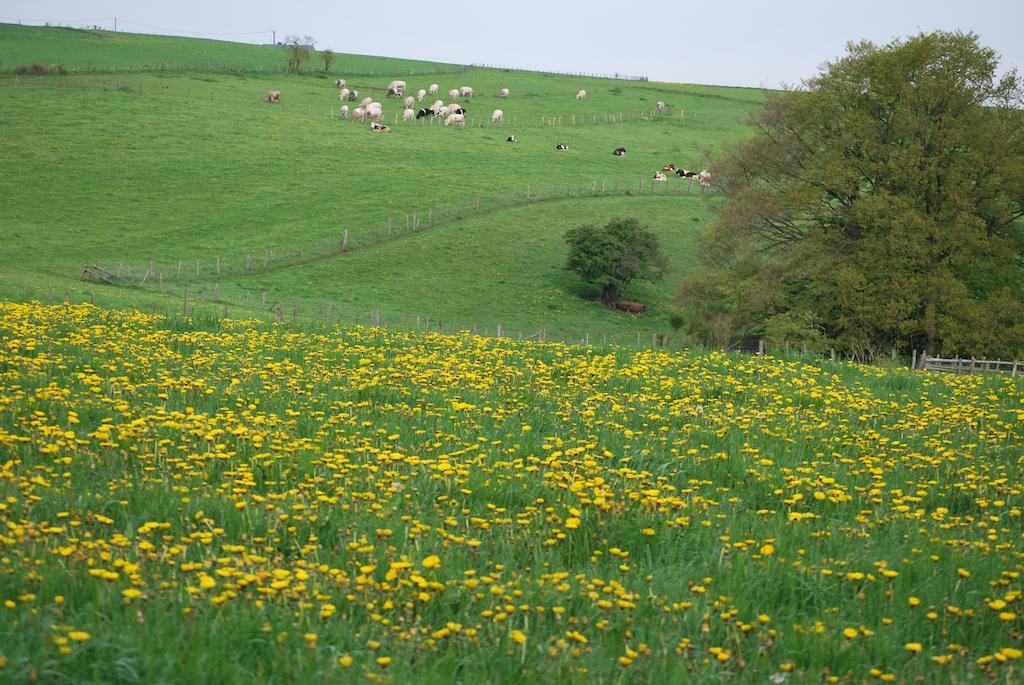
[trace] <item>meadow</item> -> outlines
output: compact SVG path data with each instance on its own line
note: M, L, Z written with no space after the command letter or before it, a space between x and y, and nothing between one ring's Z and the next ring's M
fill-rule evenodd
M1 78L0 123L6 142L0 160L11 172L0 177L4 216L0 229L6 250L0 253L0 295L20 299L68 299L165 312L180 311L187 279L193 310L272 318L274 302L308 321L330 307L342 321L364 321L375 311L390 325L406 326L417 317L527 330L564 331L566 336L649 337L668 333L674 290L693 264L693 237L713 220L716 198L670 182L656 188L663 197L650 197L651 173L669 162L700 169L707 151L747 134L742 121L763 99L758 90L540 75L487 69L420 74L421 63L340 55L332 73L270 74L249 53L270 61L283 59L280 49L238 45L236 72L142 69L146 64L228 60L208 53L232 45L207 41L0 26L0 64L63 63L75 68L132 53L139 71ZM651 306L648 317L624 317L578 296L586 291L574 275L564 271L564 231L586 221L602 222L623 214L643 217L670 248L668 277L633 293ZM463 130L446 129L438 122L396 126L388 136L372 135L366 125L341 120L334 79L352 70L368 73L400 70L412 90L437 81L443 89L471 83L478 93L467 105L472 125ZM318 247L337 246L346 231L355 250L291 268L239 274L251 254L260 266L269 252L289 266ZM141 275L152 261L160 275L140 287L112 287L78 281L87 264ZM408 215L432 213L451 219L387 245L366 245L387 224L404 227ZM390 124L402 106L382 96L391 76L347 76L351 86L382 101ZM282 103L270 106L262 98L270 88L284 92ZM491 127L489 117L495 107L505 111L505 124ZM489 269L488 263L516 265L513 287L504 268ZM665 116L651 115L658 99L670 106ZM449 211L473 206L482 197L484 212ZM625 159L610 154L618 145L628 149ZM581 86L589 92L584 102L573 98ZM418 260L420 250L444 259ZM217 259L226 267L219 278L213 271ZM503 86L512 90L508 100L496 96ZM555 152L558 142L569 144L569 152ZM367 279L375 271L388 278Z
M0 303L0 593L0 680L15 682L626 682L1019 682L1022 632L1021 466L1024 395L1018 379L927 374L807 359L594 348L358 327L303 327L242 320L185 320L83 306Z
M708 153L749 134L743 119L764 100L757 90L546 75L340 54L332 72L285 75L280 50L211 41L0 25L0 205L0 682L378 682L382 683L1019 682L1022 655L1024 394L1019 378L939 375L835 362L805 355L756 356L687 350L670 324L677 284L696 267L696 239L714 219L723 199L672 180L651 190L650 174L667 162L700 169ZM660 237L669 260L666 277L626 292L651 307L642 317L608 311L564 264L566 229L636 215ZM378 99L399 74L412 88L475 86L467 128L398 123L384 137L339 116L335 77ZM89 264L126 275L122 286L79 281ZM14 76L24 63L64 64L65 75ZM537 332L590 345L519 341ZM652 335L668 335L672 349L648 349ZM500 106L507 121L491 126L488 113ZM284 92L281 104L263 101L270 88ZM401 106L384 102L390 124Z

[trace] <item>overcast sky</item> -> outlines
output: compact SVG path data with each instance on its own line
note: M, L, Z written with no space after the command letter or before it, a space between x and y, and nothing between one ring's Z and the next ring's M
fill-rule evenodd
M793 84L814 74L821 64L842 54L848 41L866 39L881 43L921 31L954 30L977 32L983 44L1001 53L1003 67L1024 68L1024 0L860 0L854 3L831 0L671 0L667 2L520 0L513 2L449 0L313 1L292 4L286 0L179 0L157 3L133 0L5 0L0 6L0 21L55 22L74 25L95 24L111 28L117 16L119 30L216 38L257 43L271 41L271 28L279 39L288 34L311 35L319 47L342 52L568 71L645 75L656 81L776 87L783 83Z

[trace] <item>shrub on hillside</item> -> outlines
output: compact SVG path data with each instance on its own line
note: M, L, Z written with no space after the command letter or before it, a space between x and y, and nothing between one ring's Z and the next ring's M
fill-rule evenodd
M602 301L608 305L614 304L624 289L635 279L655 280L662 274L664 261L657 236L650 231L635 218L620 218L611 220L603 227L588 225L580 226L567 232L565 238L570 247L567 262L567 268L577 273L588 283L600 289Z

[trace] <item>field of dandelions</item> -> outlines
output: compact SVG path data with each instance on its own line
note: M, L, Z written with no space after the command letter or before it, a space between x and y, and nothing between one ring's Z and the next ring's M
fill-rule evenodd
M0 304L0 681L81 682L678 682L1014 682L1022 678L1024 563L1024 384L1020 379L926 374L817 360L546 344L366 328L298 328L252 321L186 321L80 305Z

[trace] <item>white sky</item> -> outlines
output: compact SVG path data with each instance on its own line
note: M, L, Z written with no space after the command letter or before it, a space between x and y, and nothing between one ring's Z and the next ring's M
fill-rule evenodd
M1024 68L1024 0L866 0L839 2L832 0L672 0L665 2L522 0L515 2L448 0L340 0L293 3L283 0L179 0L157 3L146 0L5 0L0 6L0 21L112 26L116 16L119 30L217 38L257 43L270 41L273 28L279 40L288 34L312 35L318 47L342 52L556 70L645 75L654 80L695 83L776 87L812 76L821 64L844 53L846 41L867 39L880 43L922 31L941 30L972 31L1002 56L1002 67Z

